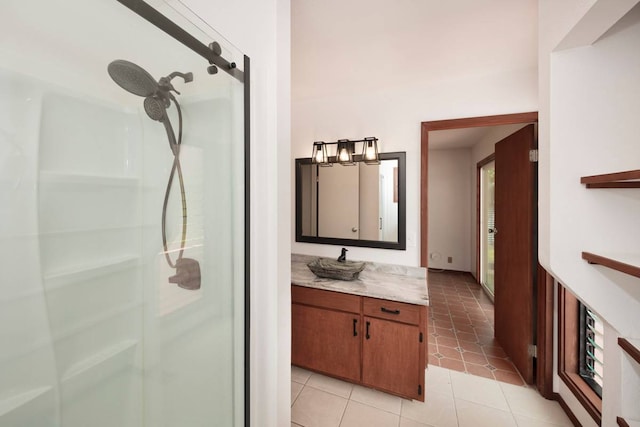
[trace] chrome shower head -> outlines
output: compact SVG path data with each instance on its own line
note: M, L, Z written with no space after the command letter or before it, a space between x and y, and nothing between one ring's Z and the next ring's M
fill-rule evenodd
M148 72L139 66L131 62L124 60L115 60L108 65L108 72L110 76L120 87L133 94L144 97L148 97L156 93L159 89L159 84Z

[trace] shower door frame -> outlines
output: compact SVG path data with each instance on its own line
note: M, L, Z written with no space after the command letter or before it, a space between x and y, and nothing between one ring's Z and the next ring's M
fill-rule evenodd
M250 161L250 59L247 55L243 55L243 71L239 70L234 62L229 62L212 49L215 42L209 46L205 45L178 25L166 17L151 6L141 0L115 0L117 1L190 49L207 60L210 65L218 67L242 83L244 91L243 95L244 103L243 113L244 119L244 423L245 427L250 426L250 295Z

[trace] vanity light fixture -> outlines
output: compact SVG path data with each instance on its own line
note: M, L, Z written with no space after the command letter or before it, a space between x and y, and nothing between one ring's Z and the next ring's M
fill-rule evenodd
M341 165L346 166L352 166L356 164L353 160L354 151L355 147L355 143L346 139L340 139L337 143L337 147L336 156L337 160Z
M372 137L367 137L369 138L365 138L363 145L363 151L362 155L363 161L367 164L377 165L381 163L380 162L378 154L377 139Z
M312 163L317 164L321 166L332 166L332 163L329 163L329 158L327 154L327 149L326 144L322 141L316 141L313 145Z
M322 166L333 166L333 163L338 163L345 166L352 166L361 161L367 164L374 165L380 164L378 148L377 143L378 139L374 137L367 137L360 140L354 140L342 139L332 142L317 141L313 143L312 163ZM328 156L327 145L337 145L336 149L335 156ZM359 157L356 153L355 143L363 143L362 153Z

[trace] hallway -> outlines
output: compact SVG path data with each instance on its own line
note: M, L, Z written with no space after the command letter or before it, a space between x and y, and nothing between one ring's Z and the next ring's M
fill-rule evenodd
M494 337L494 305L469 273L448 271L440 272L428 271L429 293L429 325L428 364L438 366L516 385L525 385L524 381Z

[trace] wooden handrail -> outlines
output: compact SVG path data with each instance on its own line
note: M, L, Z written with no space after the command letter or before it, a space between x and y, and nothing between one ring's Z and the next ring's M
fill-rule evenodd
M621 262L614 259L591 253L587 252L582 252L582 258L591 264L596 264L604 266L624 273L632 276L640 278L640 266L633 265Z

